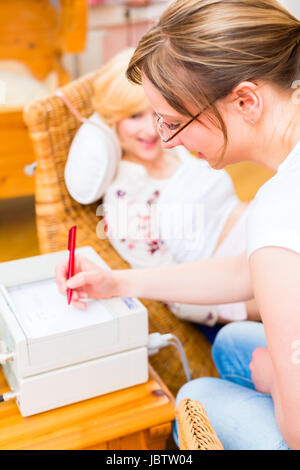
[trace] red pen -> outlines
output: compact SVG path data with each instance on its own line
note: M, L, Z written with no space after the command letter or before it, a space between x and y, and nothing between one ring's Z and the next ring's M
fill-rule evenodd
M73 226L69 231L68 245L69 255L68 271L67 276L68 279L72 277L74 275L75 259L75 254L76 234L76 230L77 226ZM67 291L67 296L68 304L72 303L71 302L72 296L72 289L68 288Z

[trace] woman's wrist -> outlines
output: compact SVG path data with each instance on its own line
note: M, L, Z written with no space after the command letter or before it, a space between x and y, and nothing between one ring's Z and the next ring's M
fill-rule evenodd
M114 297L138 297L137 292L134 292L135 283L131 281L134 276L134 271L129 269L125 269L123 270L117 270L113 271L114 282L113 293Z

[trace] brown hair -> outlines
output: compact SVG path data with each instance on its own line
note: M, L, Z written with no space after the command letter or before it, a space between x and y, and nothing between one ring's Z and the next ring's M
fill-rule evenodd
M185 105L188 102L195 104L200 110L208 105L210 111L209 116L223 131L226 149L227 137L226 126L214 103L225 97L242 81L253 81L260 79L274 83L284 89L288 89L296 78L300 67L300 53L298 45L300 40L300 22L275 0L177 0L166 9L159 22L148 31L140 41L127 69L127 76L132 83L141 84L142 72L152 82L171 106L181 114L191 116Z

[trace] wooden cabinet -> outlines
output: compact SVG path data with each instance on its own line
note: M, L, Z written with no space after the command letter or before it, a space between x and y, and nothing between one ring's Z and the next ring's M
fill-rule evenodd
M171 394L154 371L150 367L150 377L147 383L139 385L36 415L24 418L20 414L14 401L0 403L0 450L76 450L80 449L119 450L161 450L166 449L167 441L171 434L175 406L174 399ZM8 391L8 387L1 371L0 374L0 394Z
M22 118L22 110L16 110L8 112L0 112L0 198L7 198L30 195L34 193L34 177L27 176L24 172L24 167L34 161L33 149L28 134L27 130Z
M71 78L62 63L62 56L64 52L75 52L82 51L85 45L86 29L86 0L25 0L11 0L7 2L0 2L1 27L0 50L0 67L5 68L4 64L9 64L10 69L26 69L36 80L44 81L49 74L55 72L58 84L62 85L68 82ZM6 198L24 196L34 193L34 178L27 176L24 172L24 166L35 162L32 147L23 118L23 106L13 107L6 105L0 104L0 198Z

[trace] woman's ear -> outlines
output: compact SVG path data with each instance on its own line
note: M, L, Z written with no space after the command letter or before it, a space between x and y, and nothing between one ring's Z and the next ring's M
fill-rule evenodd
M259 86L253 82L242 82L234 88L231 94L233 95L234 103L236 109L241 115L245 121L253 125L257 123L261 116L263 108L263 99L260 90Z

